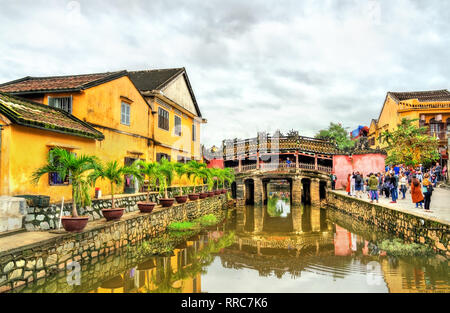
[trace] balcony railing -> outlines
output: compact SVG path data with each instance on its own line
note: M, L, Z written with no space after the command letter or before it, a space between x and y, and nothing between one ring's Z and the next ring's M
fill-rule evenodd
M296 169L296 164L294 163L278 162L280 163L260 163L260 171L273 171L277 170L280 171L292 169ZM332 167L320 165L315 166L315 164L305 163L301 163L297 164L299 169L314 170L327 173L332 173ZM234 169L235 173L239 173L251 171L257 169L257 164L252 164L242 165L239 170L239 166L231 167Z
M432 131L430 129L429 134L431 136L436 137L440 140L447 140L448 136L447 138L447 131L436 131L438 132Z
M399 110L417 110L436 109L446 109L450 108L450 103L418 103L414 104L408 103L404 103L400 102L399 105Z

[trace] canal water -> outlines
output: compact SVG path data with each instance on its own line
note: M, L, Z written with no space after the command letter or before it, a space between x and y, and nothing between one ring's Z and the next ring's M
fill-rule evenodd
M436 255L422 256L394 256L379 248L380 242L393 239L390 235L380 232L349 217L334 211L306 206L291 207L288 192L273 191L269 196L267 206L261 207L245 206L229 212L224 222L201 232L178 244L175 249L163 255L145 255L145 244L122 252L79 269L79 275L73 271L60 273L13 292L77 292L110 293L137 292L143 293L164 292L240 292L248 293L267 292L287 293L305 292L450 292L450 279L446 257Z

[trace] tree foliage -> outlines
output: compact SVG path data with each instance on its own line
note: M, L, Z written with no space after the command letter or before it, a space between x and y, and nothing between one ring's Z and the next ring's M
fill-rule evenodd
M315 138L319 139L332 141L336 144L339 149L344 150L349 150L354 147L355 142L351 140L349 136L349 132L339 123L335 123L331 122L328 128L319 131L315 136Z
M439 158L438 147L438 139L427 134L427 128L418 126L414 123L418 119L409 119L403 118L397 129L391 132L387 130L382 134L382 139L387 145L386 151L389 153L385 161L390 164L402 164L414 166L421 164L427 164Z

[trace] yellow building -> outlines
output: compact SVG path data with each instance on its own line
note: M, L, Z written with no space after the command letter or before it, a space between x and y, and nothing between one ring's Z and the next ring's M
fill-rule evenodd
M155 86L150 90L137 88L130 72L124 71L80 75L45 77L26 77L0 85L0 91L19 97L10 98L0 103L0 124L3 128L1 140L1 167L0 194L5 195L36 194L50 195L52 201L59 201L63 195L66 200L71 198L71 189L68 182L54 174L41 179L38 185L33 185L30 179L32 171L44 164L49 150L57 146L81 154L97 155L103 161L117 160L124 164L131 164L135 159L158 160L163 152L173 160L200 159L200 130L199 123L203 122L184 68L175 70L141 71L147 74L137 84ZM59 122L45 116L49 112L58 112L95 132L95 136L82 136L78 133L74 136L73 132L61 132L52 124ZM25 105L27 112L26 123L17 123L9 112L18 106ZM162 131L158 124L159 116L158 111L164 114L159 108L164 106L169 118ZM126 179L124 189L126 193L138 191L136 181ZM35 105L42 109L37 102L56 109L37 114L34 110ZM109 193L109 183L100 180L97 184L105 195ZM193 107L189 107L186 94L190 94ZM42 125L37 126L34 120L43 118ZM154 84L162 79L163 83ZM151 97L150 93L158 94ZM195 136L191 135L194 128ZM13 104L4 104L9 101ZM181 123L181 136L179 131Z
M429 134L439 138L440 148L440 152L444 159L448 159L447 146L447 137L446 133L450 128L450 92L447 90L437 90L433 91L401 92L388 92L385 99L381 112L377 120L372 120L369 130L369 143L372 148L382 148L387 145L381 140L381 135L385 130L394 131L403 118L414 119L418 119L417 124L428 128Z
M207 122L202 117L194 94L186 72L184 68L140 71L134 71L129 73L130 78L150 105L155 118L153 125L154 140L155 144L154 157L157 160L164 156L170 160L177 161L184 161L193 159L197 160L201 160L200 139L200 124Z

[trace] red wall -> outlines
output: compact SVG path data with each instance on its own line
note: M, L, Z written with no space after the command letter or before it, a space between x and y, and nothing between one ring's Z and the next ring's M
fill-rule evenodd
M212 159L207 161L207 167L210 168L224 168L224 163L223 159Z
M347 178L348 174L354 171L358 171L363 173L363 175L367 175L372 172L379 172L383 173L385 169L385 155L378 153L372 153L368 154L352 155L351 157L347 155L333 155L333 169L334 173L337 177L336 188L337 189L345 188L347 184Z

